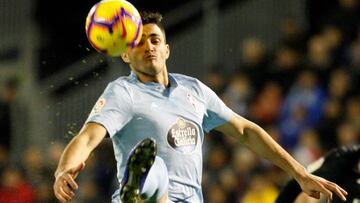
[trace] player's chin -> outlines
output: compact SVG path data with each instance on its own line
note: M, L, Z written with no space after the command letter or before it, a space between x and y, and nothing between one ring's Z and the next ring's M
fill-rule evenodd
M149 63L146 69L148 71L146 71L148 75L155 76L162 72L164 70L156 63L151 63L150 65Z
M158 63L156 59L148 59L144 61L146 62L145 63L147 67L147 69L151 70L154 69L154 70L157 69Z

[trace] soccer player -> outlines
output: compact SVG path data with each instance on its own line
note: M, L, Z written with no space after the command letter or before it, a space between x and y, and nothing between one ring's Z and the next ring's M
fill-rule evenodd
M166 41L165 31L161 24L162 16L157 13L144 13L142 17L144 26L142 38L138 45L121 56L122 60L129 65L132 73L128 76L119 78L109 84L98 100L83 127L64 150L55 173L54 192L57 198L62 202L70 201L74 196L73 190L78 188L75 179L84 166L84 162L97 145L108 135L112 139L117 166L120 188L113 195L112 203L126 202L137 202L143 199L147 201L168 202L183 202L200 203L204 201L201 189L202 167L202 145L204 138L204 131L208 132L213 129L234 137L261 156L266 158L283 169L295 178L301 186L302 190L309 195L318 198L322 192L329 199L333 199L333 191L344 200L347 192L336 184L309 173L281 147L260 127L254 123L236 114L225 105L212 90L196 79L191 77L180 74L168 73L166 62L170 54L170 48Z
M336 182L342 185L343 188L347 190L348 194L347 199L348 202L355 202L355 200L360 201L360 184L358 180L360 180L360 144L357 145L345 146L333 149L330 151L323 157L308 166L308 170L314 174ZM290 203L295 201L305 202L304 199L310 199L301 193L301 189L295 180L291 180L283 187L277 198L276 203ZM337 196L333 199L335 203L342 202ZM301 200L297 199L300 194L301 196Z

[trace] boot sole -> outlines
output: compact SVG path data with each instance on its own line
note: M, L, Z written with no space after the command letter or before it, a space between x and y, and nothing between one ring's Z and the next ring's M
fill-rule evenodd
M128 174L126 180L122 187L120 191L120 198L123 203L136 203L140 202L141 198L141 190L146 179L147 175L155 160L156 154L156 144L153 139L147 138L139 143L132 151L130 155L128 160L125 174Z

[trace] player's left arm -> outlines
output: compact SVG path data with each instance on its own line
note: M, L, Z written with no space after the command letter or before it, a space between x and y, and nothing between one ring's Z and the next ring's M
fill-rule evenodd
M272 139L270 135L263 130L260 126L238 115L234 115L228 122L214 129L228 135L233 136L246 146L259 155L267 159L281 168L295 178L305 193L315 198L320 198L320 192L327 196L328 201L332 200L332 192L335 192L341 199L346 200L345 195L347 195L346 191L336 184L325 179L311 174L282 148L279 144Z

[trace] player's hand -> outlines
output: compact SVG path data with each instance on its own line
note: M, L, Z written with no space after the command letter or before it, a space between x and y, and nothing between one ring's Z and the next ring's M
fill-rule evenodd
M60 202L65 203L72 200L75 195L76 194L72 191L78 189L78 186L75 180L80 171L85 167L85 163L83 163L73 168L59 173L55 178L55 181L53 187L54 193L56 197Z
M347 193L346 191L336 184L332 182L318 176L312 175L314 174L307 173L305 177L300 178L298 181L303 191L304 192L310 196L314 198L319 199L321 193L325 195L327 198L327 203L332 202L333 198L333 192L334 192L344 201L346 201L346 197Z

